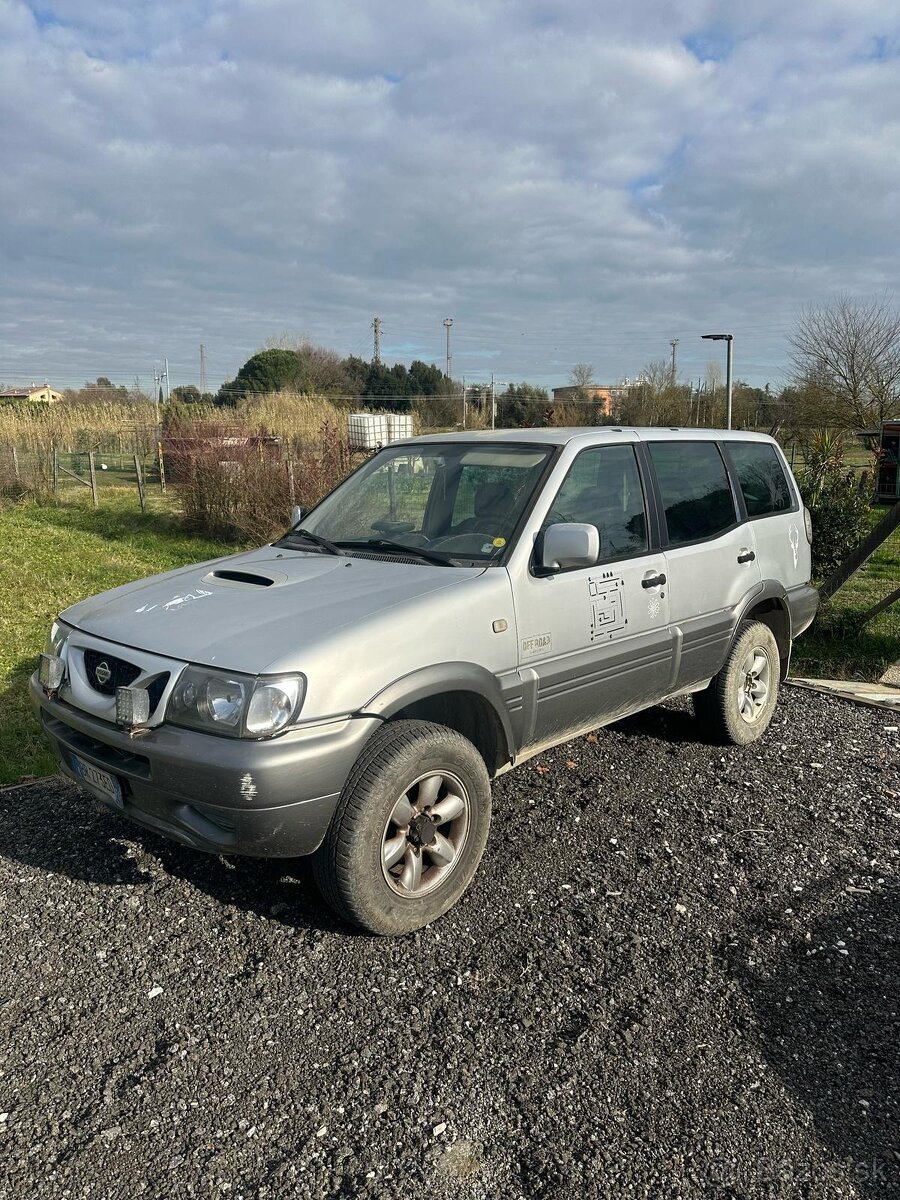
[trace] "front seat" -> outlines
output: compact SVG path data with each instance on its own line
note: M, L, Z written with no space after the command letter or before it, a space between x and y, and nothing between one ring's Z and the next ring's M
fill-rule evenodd
M478 532L498 534L507 530L513 499L512 489L501 481L481 485L474 493L474 515L464 520L454 527L453 533L470 532Z

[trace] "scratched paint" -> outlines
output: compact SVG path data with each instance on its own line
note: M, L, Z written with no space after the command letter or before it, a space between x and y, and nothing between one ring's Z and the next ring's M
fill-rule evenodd
M174 597L163 605L164 611L169 611L176 610L203 598L211 596L213 592L200 588L198 588L193 591L180 595Z
M257 787L250 772L246 772L242 777L240 791L241 796L247 799L253 799L257 794Z

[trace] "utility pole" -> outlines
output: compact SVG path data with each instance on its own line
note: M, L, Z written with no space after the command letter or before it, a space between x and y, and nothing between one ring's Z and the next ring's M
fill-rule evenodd
M164 359L165 367L165 398L168 403L169 397L169 375L168 362L167 357Z
M199 349L200 367L200 389L201 395L206 394L207 389L206 355L204 346L201 342Z
M463 377L462 382L462 426L464 430L467 428L467 413L466 386L465 377Z
M673 387L676 380L676 348L680 340L676 338L670 341L671 351L671 380Z
M492 371L491 378L491 425L492 431L495 427L496 413L496 404L495 385L494 374Z
M372 326L374 333L373 362L376 366L381 364L381 332L382 322L379 316L373 318Z
M444 319L443 324L446 330L446 373L448 380L452 380L452 362L450 333L453 322L452 318L448 317Z

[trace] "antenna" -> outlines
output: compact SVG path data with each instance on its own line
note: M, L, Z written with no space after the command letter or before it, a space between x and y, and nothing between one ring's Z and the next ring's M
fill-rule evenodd
M200 368L200 391L203 396L207 391L207 379L205 346L201 343L199 348Z
M453 324L453 319L448 317L442 322L446 329L446 375L448 380L452 380L452 361L450 335L451 328Z

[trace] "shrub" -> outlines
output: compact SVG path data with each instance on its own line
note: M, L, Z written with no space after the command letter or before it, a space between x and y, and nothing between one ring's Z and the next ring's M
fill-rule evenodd
M191 530L216 537L259 543L267 542L288 527L292 502L308 509L345 477L352 465L344 427L324 422L315 439L300 446L292 457L286 457L283 444L276 441L214 434L206 422L201 437L195 428L182 451L170 449L166 455L180 495L185 521ZM291 468L293 473L294 493L291 497Z
M812 569L814 578L821 580L829 576L865 536L869 527L874 485L874 471L864 471L860 476L845 467L843 439L839 433L828 429L815 434L806 452L804 468L798 473L798 482L803 500L811 515L813 524Z

